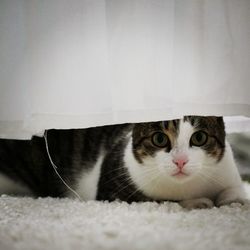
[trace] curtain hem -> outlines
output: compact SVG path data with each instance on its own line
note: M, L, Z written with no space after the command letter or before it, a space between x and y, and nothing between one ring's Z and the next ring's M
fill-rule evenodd
M244 104L206 104L208 105L200 104L175 104L174 108L156 109L145 109L129 111L120 111L118 112L114 111L109 113L84 115L54 114L35 114L25 121L0 121L0 138L25 139L30 139L32 135L43 135L44 130L53 128L60 129L84 128L107 125L127 123L145 122L176 119L184 116L185 115L200 115L205 116L209 115L222 116L237 116L237 118L225 118L227 127L227 132L231 132L250 131L250 118L244 118L243 116L250 117L250 105Z

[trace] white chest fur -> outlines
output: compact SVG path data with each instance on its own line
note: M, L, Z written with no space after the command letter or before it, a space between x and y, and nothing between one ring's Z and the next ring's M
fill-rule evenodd
M94 166L88 171L84 171L79 179L77 184L76 191L80 196L83 200L94 200L96 199L98 184L99 178L100 176L101 166L103 162L104 156L103 152L99 157Z

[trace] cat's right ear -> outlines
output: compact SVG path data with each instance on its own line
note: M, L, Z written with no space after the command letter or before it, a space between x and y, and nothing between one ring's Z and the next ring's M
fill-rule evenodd
M135 123L133 129L133 138L138 138L143 137L145 129L145 123Z
M134 146L140 144L142 140L142 138L144 138L148 135L149 129L149 123L135 123L134 126L133 130L132 135L133 144Z

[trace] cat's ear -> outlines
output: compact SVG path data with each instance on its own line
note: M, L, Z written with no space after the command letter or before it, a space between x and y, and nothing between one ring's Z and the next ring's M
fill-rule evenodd
M133 133L132 132L133 141L135 144L140 142L143 137L146 137L150 135L153 131L157 131L157 130L161 129L161 123L159 122L146 122L144 123L138 123L134 124Z
M215 118L217 123L220 127L224 129L225 125L224 124L223 116L216 116Z
M211 127L215 127L220 126L218 127L224 128L224 124L223 117L221 116L206 116L205 119L206 123ZM203 117L202 118L203 120Z
M217 122L224 122L223 117L224 116L218 116L214 117L217 119Z
M132 136L133 140L133 144L137 144L140 140L141 137L143 137L145 128L145 124L143 123L135 123L133 129Z
M137 136L142 136L144 132L145 128L145 123L135 123L134 126L133 130L133 134Z

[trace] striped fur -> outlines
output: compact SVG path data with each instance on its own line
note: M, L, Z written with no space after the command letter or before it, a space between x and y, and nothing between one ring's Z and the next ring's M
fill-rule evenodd
M208 136L207 142L199 148L195 148L196 156L199 152L210 160L214 165L228 163L232 168L238 177L231 154L226 145L224 124L222 117L187 116L180 120L164 121L144 123L115 125L84 129L62 130L48 130L48 141L49 151L53 161L57 167L58 172L68 185L78 192L83 199L111 200L120 199L128 202L137 201L160 200L181 200L186 198L175 194L172 189L180 190L180 194L183 193L184 182L162 175L158 184L150 181L150 174L147 176L145 169L149 170L160 165L164 165L164 161L171 158L175 151L180 151L180 141L186 145L186 151L194 151L189 143L191 134L186 134L182 130L187 125L193 131L205 131ZM34 136L30 141L10 140L0 139L0 174L31 191L34 196L47 196L58 197L71 196L70 192L55 172L50 161L46 150L44 138ZM152 142L152 136L159 132L165 134L169 140L164 148L158 147ZM0 193L7 192L4 188L0 177ZM230 186L235 184L230 182L224 182ZM237 185L241 185L237 176ZM186 193L187 198L193 197ZM190 194L195 192L190 189ZM191 179L189 184L193 184ZM202 188L206 190L206 185Z

